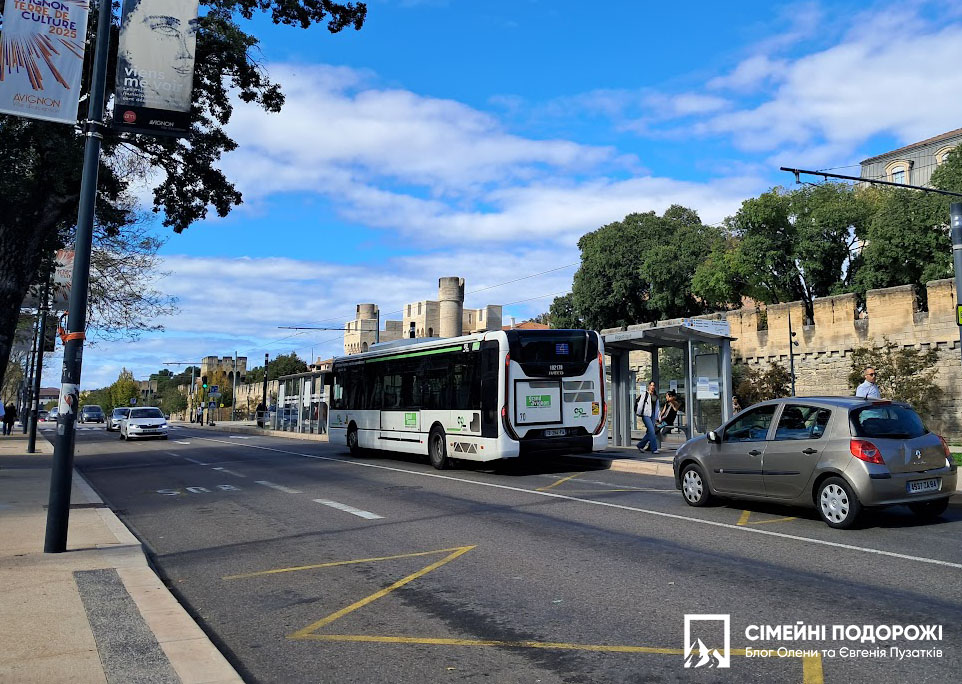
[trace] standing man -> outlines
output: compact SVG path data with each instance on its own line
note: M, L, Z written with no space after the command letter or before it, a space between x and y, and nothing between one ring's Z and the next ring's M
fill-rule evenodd
M649 381L646 391L640 396L636 402L635 412L637 416L641 417L647 432L637 446L639 451L644 451L645 445L650 445L651 452L655 454L659 453L657 437L655 426L655 421L660 414L660 408L655 381Z
M866 367L863 373L864 382L860 384L856 390L856 397L865 398L880 399L881 395L878 387L876 383L877 373L875 367Z
M0 414L3 424L3 435L8 436L12 434L13 425L17 418L17 410L14 404L11 402L4 407L0 404Z

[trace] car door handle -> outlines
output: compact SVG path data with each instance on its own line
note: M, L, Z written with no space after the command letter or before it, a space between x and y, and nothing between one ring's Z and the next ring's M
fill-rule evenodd
M752 450L748 452L750 454L748 455L756 456L760 455L762 452L759 450Z
M810 455L817 453L817 449L811 448L807 448L802 451L803 454Z

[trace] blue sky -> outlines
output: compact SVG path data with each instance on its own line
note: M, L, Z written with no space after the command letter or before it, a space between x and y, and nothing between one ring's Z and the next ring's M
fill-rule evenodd
M342 325L360 302L377 302L386 315L412 300L435 298L438 276L463 275L470 305L501 304L519 321L547 309L553 296L570 290L579 236L634 211L662 211L673 202L691 206L709 223L720 222L748 197L793 179L777 167L846 168L869 156L962 126L962 2L665 3L617 1L593 4L563 0L372 0L363 30L331 35L322 27L305 30L276 26L262 16L249 24L260 39L263 64L289 97L284 112L272 116L239 104L229 130L241 146L222 163L246 199L227 219L209 218L179 235L167 235L157 287L179 298L180 313L162 321L167 331L135 342L96 342L85 355L84 388L110 383L124 365L143 378L164 363L238 351L255 359L295 350L304 358L340 354L340 334L282 332L277 325ZM499 287L493 286L543 271L551 272Z

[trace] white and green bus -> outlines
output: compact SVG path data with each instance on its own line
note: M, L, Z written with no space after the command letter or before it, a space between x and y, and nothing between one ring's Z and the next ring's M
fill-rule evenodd
M592 330L541 330L493 331L446 339L402 340L372 346L371 351L334 360L331 373L329 429L330 442L346 444L352 453L372 449L427 455L435 468L444 469L452 459L484 461L513 458L525 452L540 450L597 451L607 448L604 355L602 337Z

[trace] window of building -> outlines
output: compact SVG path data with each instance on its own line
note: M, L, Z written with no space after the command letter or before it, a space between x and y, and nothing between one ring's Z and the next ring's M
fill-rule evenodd
M412 308L410 304L408 305L407 306L407 316L410 317Z
M422 303L418 301L417 310L418 315L421 315L422 311Z
M905 183L905 171L904 167L895 167L892 171L891 177L893 182L898 183Z

